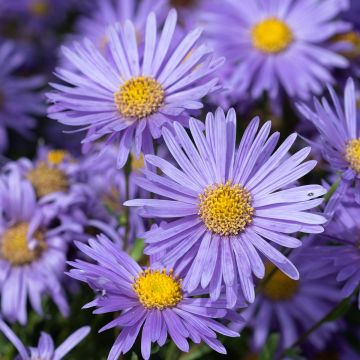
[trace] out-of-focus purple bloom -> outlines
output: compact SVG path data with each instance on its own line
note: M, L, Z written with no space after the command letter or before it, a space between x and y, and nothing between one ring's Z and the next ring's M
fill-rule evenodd
M55 348L54 343L50 335L46 333L41 333L41 334L37 347L27 347L22 342L6 323L0 319L0 330L16 348L19 353L15 359L16 360L33 360L37 359L52 360L61 360L90 333L90 327L85 326L76 331L71 335L56 349Z
M95 194L95 197L101 201L103 207L107 208L107 216L112 215L112 221L107 222L111 224L117 218L122 225L121 232L121 236L126 237L125 241L129 244L133 244L135 239L141 237L145 231L145 224L144 220L139 214L139 210L135 208L127 208L122 205L127 200L139 197L148 197L148 193L142 189L138 187L134 180L137 175L145 165L142 153L139 159L135 158L134 154L131 154L131 169L127 177L124 171L115 167L117 155L117 149L113 146L109 146L103 149L97 146L88 154L84 155L81 161L81 177L80 181L86 182ZM113 239L115 238L104 229L102 233ZM87 206L91 212L93 205Z
M0 43L0 151L4 150L7 146L7 139L6 130L10 128L26 137L30 136L30 131L36 126L36 121L33 115L41 115L45 113L45 107L42 103L43 98L42 94L36 91L40 87L44 84L44 78L37 76L28 77L28 78L18 76L14 73L24 64L24 54L18 51L14 43L8 41Z
M324 97L321 103L316 99L314 99L314 111L304 104L299 104L298 109L305 118L312 122L317 129L320 135L320 141L316 143L310 143L315 147L320 148L324 158L328 163L333 171L342 171L342 180L339 189L343 189L349 187L354 183L353 195L356 201L360 204L360 118L357 106L355 87L353 80L348 79L344 93L344 101L342 102L336 94L333 88L329 86L329 90L332 101L331 105Z
M124 25L126 20L130 20L133 24L137 35L137 40L144 39L144 31L146 27L147 18L149 13L154 12L160 20L165 18L167 11L166 0L144 0L140 2L136 2L132 0L95 0L91 15L80 18L75 27L75 31L79 36L88 38L101 49L105 47L109 40L107 33L108 27L117 24Z
M23 179L16 172L0 177L0 277L1 299L1 312L2 316L12 322L19 321L22 325L27 323L27 300L29 300L32 307L38 314L42 315L42 297L49 294L63 315L67 315L69 310L62 284L66 261L67 242L62 228L51 227L45 215L36 200L36 195L30 183Z
M295 250L289 257L300 271L300 279L295 281L268 264L263 286L253 305L241 312L245 319L249 320L249 325L253 330L252 344L255 349L261 350L271 332L278 332L281 336L279 345L282 350L293 345L302 334L327 315L341 299L336 283L332 277L318 277L314 279L312 272L317 270L313 257L310 259L302 254L303 249ZM321 328L311 334L307 339L314 349L322 350L330 336L338 329L337 322L324 323Z
M242 319L233 312L226 309L226 301L221 298L215 301L202 297L193 297L184 290L176 271L152 266L143 269L130 257L104 236L99 236L97 240L89 240L89 245L77 244L81 251L98 263L94 264L79 260L69 263L75 268L70 271L69 275L78 280L88 283L94 290L99 291L103 294L84 307L96 307L95 314L101 314L111 312L121 312L116 318L99 331L103 331L116 327L122 328L111 350L108 359L115 360L122 354L130 351L142 327L141 344L141 352L144 359L149 359L151 350L151 344L157 342L159 346L163 346L169 335L179 349L185 352L189 351L188 337L195 343L203 341L214 350L221 353L226 353L225 348L216 337L216 332L231 337L240 336L237 332L230 330L215 319L222 318Z
M200 284L203 289L208 287L212 298L217 299L224 284L229 306L234 306L239 295L238 286L239 282L246 299L252 302L255 297L252 274L261 279L265 273L263 261L258 252L265 256L292 279L298 279L298 271L290 261L269 242L291 248L301 246L301 241L289 235L300 231L306 233L318 233L323 231L321 224L326 221L322 216L308 212L323 201L317 198L327 191L319 185L294 186L295 182L314 168L316 161L303 162L310 152L310 148L305 148L290 156L288 152L295 141L296 134L290 135L274 153L280 135L276 132L269 137L271 126L270 121L259 129L259 119L255 117L244 133L240 145L236 149L236 113L231 109L226 116L220 108L214 114L208 113L205 124L206 135L202 134L204 129L196 119L190 119L190 129L193 141L179 123L175 123L172 130L163 128L164 140L178 167L158 156L150 155L145 156L147 164L158 168L163 175L147 169L143 170L145 176L136 179L139 186L158 195L162 199L137 199L128 201L124 205L142 207L142 216L167 219L177 219L146 233L145 240L148 245L145 251L149 255L167 251L162 260L165 266L179 260L182 267L188 269L183 284L188 291L194 291Z
M314 94L321 94L324 84L334 81L331 72L334 68L343 68L348 66L348 61L328 47L327 42L333 36L348 30L350 25L336 18L343 8L342 1L326 0L322 1L304 0L246 0L240 1L230 0L216 2L218 6L203 14L204 20L207 24L207 33L218 53L226 57L228 66L232 67L232 75L225 84L230 88L230 92L245 93L250 95L255 100L260 98L265 91L274 102L285 93L290 97L307 100Z
M177 22L177 12L172 10L167 17L162 32L158 34L155 15L151 12L146 21L145 46L138 47L136 40L136 32L133 23L127 20L124 26L112 26L107 31L110 51L109 58L105 58L91 41L86 40L81 44L75 44L73 49L64 48L64 54L75 67L77 71L68 71L64 69L57 69L57 76L69 85L51 84L57 91L47 94L53 105L49 107L49 117L67 125L79 126L88 132L83 142L88 143L107 137L107 143L118 142L119 146L117 163L120 168L126 163L131 147L138 158L141 152L147 153L152 152L152 138L160 138L162 125L178 121L187 122L189 112L203 108L202 97L219 89L218 80L211 75L222 63L224 59L215 59L207 46L200 44L201 30L197 29L188 34L178 45L169 50Z
M16 172L31 183L39 200L39 204L47 207L50 216L56 216L65 211L71 206L75 204L81 204L86 202L87 196L91 195L91 190L88 185L84 182L79 181L79 173L81 170L81 161L77 161L69 152L62 150L51 150L45 147L39 147L37 158L33 161L26 158L21 158L14 162L8 162L4 168L4 172Z

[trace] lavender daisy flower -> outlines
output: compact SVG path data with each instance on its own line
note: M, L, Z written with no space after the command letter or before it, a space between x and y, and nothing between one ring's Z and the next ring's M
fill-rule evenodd
M45 109L41 102L42 100L42 95L35 91L44 84L43 78L35 76L27 78L18 77L13 73L23 65L25 59L22 53L18 51L13 43L9 42L2 42L0 45L0 78L1 82L0 89L0 151L4 150L7 146L7 142L6 129L12 129L26 137L30 136L30 130L35 127L36 121L33 115L40 115L44 113Z
M70 336L55 350L53 339L46 333L42 333L37 347L26 347L11 329L0 318L0 330L16 348L19 354L14 360L31 360L35 359L58 360L62 359L90 333L90 327L85 326L76 331Z
M4 172L16 172L31 183L34 189L40 205L47 206L50 216L55 216L64 211L74 204L82 204L86 202L88 196L91 196L91 191L87 184L79 180L79 173L81 170L81 164L74 159L69 152L62 150L51 150L45 147L38 148L38 157L33 161L26 158L21 158L15 162L9 162L4 168Z
M304 0L285 1L281 0L268 1L258 0L233 1L229 0L220 2L216 10L204 14L204 21L212 25L207 27L207 31L218 52L224 55L233 69L233 74L229 81L229 86L238 92L250 94L253 99L259 99L265 91L274 103L284 91L291 98L309 99L312 94L318 94L322 92L323 84L333 81L331 70L348 66L348 61L343 57L330 50L326 43L331 37L349 29L350 25L336 19L343 8L341 1L327 0L322 1ZM228 31L224 32L225 27Z
M63 315L67 315L69 310L62 284L63 275L65 268L67 244L58 228L49 228L44 215L37 203L35 193L29 182L22 180L17 173L15 173L0 177L0 262L1 314L11 322L19 321L22 325L27 323L27 299L29 299L32 307L38 314L42 315L42 307L41 303L43 296L47 295L51 297Z
M266 264L266 275L260 293L253 304L242 312L243 317L250 321L249 325L253 330L252 342L254 349L261 350L271 332L278 332L280 336L280 350L290 347L302 334L330 312L341 299L335 282L332 277L312 278L312 272L317 269L313 259L303 255L301 250L292 253L289 257L298 268L301 276L297 282L274 268L271 264ZM330 336L338 329L338 324L334 322L325 324L306 339L313 349L322 350Z
M108 27L117 23L124 24L126 20L132 21L137 35L137 39L141 38L143 40L142 34L144 31L146 25L146 21L149 13L153 12L161 17L165 18L164 7L166 0L144 0L138 3L131 0L113 1L115 0L97 0L94 5L92 15L80 18L77 24L75 25L77 34L88 38L102 50L109 40L106 35Z
M108 356L108 360L116 360L122 354L130 351L142 327L141 344L141 352L144 359L150 359L151 344L157 342L159 346L164 346L168 334L179 349L185 352L189 351L188 337L195 343L203 341L217 352L226 353L224 346L217 340L215 332L231 337L240 336L237 332L231 330L214 319L225 318L229 315L229 311L225 308L226 302L221 299L215 301L202 297L193 297L183 289L181 281L173 270L151 266L143 269L130 257L104 236L99 236L97 240L89 240L89 245L77 244L80 250L89 257L98 263L94 264L79 260L69 263L75 268L70 271L69 275L76 279L88 283L94 290L99 291L103 294L84 307L98 307L93 313L100 314L111 312L122 312L115 319L99 331L103 331L116 327L122 328Z
M353 192L356 202L360 203L360 117L357 109L357 105L354 81L350 78L347 82L344 94L344 102L342 103L332 87L328 87L332 101L332 105L324 98L321 103L316 99L314 99L314 111L304 104L299 104L298 108L302 115L308 120L312 122L320 134L320 144L313 144L321 149L324 158L333 170L342 172L342 182L340 188L344 189L355 183L355 188Z
M157 35L156 16L152 13L147 17L145 36L145 45L139 48L136 42L136 34L134 26L130 21L126 21L124 26L109 27L107 34L109 39L110 55L107 60L88 39L81 44L75 44L74 49L64 48L64 54L76 68L75 72L62 69L57 69L57 76L70 85L51 84L57 91L47 95L54 105L49 107L49 116L66 125L81 126L89 131L83 142L92 142L104 137L110 142L119 142L118 167L123 167L133 146L137 158L141 152L148 153L152 151L152 138L159 138L161 134L161 127L174 121L186 121L189 111L202 108L201 98L218 89L218 80L211 75L224 59L214 59L211 51L207 46L199 44L202 30L198 29L191 32L175 47L171 43L176 26L177 18L176 11L172 10L167 17L162 32ZM170 44L174 51L169 51Z
M245 131L240 146L236 149L236 113L231 109L226 116L220 108L214 115L209 113L206 119L206 135L204 136L201 125L194 119L190 119L190 129L195 145L180 124L174 123L173 132L163 128L163 136L169 150L180 168L157 156L147 154L145 162L160 169L163 175L158 175L156 171L144 169L145 178L137 178L138 185L166 199L139 199L127 201L125 205L142 207L143 215L149 217L177 219L158 229L148 231L144 236L147 243L146 253L151 255L166 250L163 260L165 266L174 261L180 261L183 267L187 264L188 270L182 285L189 291L195 290L200 284L204 289L208 287L213 300L219 297L221 286L225 284L229 307L235 305L238 294L237 287L239 280L246 299L252 302L255 298L252 273L259 278L264 277L265 269L258 251L271 261L292 279L298 279L298 272L292 263L267 241L290 248L300 246L302 242L288 234L299 232L316 233L324 231L320 224L325 222L324 217L307 211L319 205L323 199L316 199L327 191L320 185L293 186L295 182L314 168L316 161L303 162L310 152L310 148L304 148L291 157L288 152L296 138L296 134L289 136L281 146L273 153L279 138L279 133L275 133L269 137L271 122L267 122L258 132L259 119L255 118Z
M331 241L333 245L322 245L319 250L323 253L324 261L328 264L330 260L330 270L332 274L337 274L336 280L344 285L341 291L341 296L345 298L351 296L360 285L360 244L359 237L360 225L357 220L360 213L359 204L355 202L350 191L343 195L342 200L338 205L335 213L332 219L327 226L323 235L324 239ZM360 291L358 297L358 305L360 310Z

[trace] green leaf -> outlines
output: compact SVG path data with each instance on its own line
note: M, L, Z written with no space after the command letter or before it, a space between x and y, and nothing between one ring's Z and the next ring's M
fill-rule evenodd
M134 352L132 352L131 359L132 360L138 360L138 357L136 353Z
M275 356L276 351L278 346L279 340L279 335L275 333L274 333L270 335L262 351L260 354L260 360L273 360Z
M145 246L144 241L143 239L137 238L130 254L130 255L134 260L138 262L142 257L143 255L143 251Z

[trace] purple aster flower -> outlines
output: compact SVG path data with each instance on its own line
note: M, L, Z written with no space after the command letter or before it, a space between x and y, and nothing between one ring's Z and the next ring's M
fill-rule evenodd
M69 275L76 279L87 283L95 290L103 294L85 306L98 308L93 313L100 314L111 312L121 312L116 318L99 331L102 331L116 327L122 328L108 356L108 360L116 360L122 354L130 351L142 327L141 342L141 354L146 359L150 358L151 344L157 342L160 347L165 344L168 334L180 350L187 352L189 348L187 337L197 344L203 341L217 352L226 353L225 348L216 337L216 332L231 337L240 336L237 332L230 330L215 319L239 316L225 308L226 302L222 299L214 301L204 297L193 297L183 289L181 280L173 270L151 266L147 268L142 268L130 257L104 236L99 236L97 240L89 240L89 245L76 243L80 250L89 257L98 263L94 264L79 260L69 263L75 268L70 271Z
M252 0L236 1L218 1L218 7L202 16L208 24L207 32L218 52L225 56L233 70L233 74L226 85L237 92L250 94L253 99L259 99L265 91L273 102L285 92L291 98L309 99L312 94L318 94L322 92L323 84L334 81L330 71L338 67L343 68L348 66L348 61L343 57L330 50L326 42L333 36L349 29L350 25L336 19L343 8L341 1L327 0L322 1L304 0Z
M54 228L50 228L45 215L36 201L36 195L30 183L20 178L17 172L0 177L0 263L1 315L12 322L19 321L22 325L27 323L27 299L29 299L32 307L38 314L42 315L42 307L41 303L43 296L47 295L51 297L63 315L67 315L69 310L62 284L65 267L67 247L67 243L61 230Z
M85 203L88 197L92 195L91 190L86 183L79 180L79 173L82 169L82 165L68 152L64 150L51 150L46 147L39 147L37 158L33 161L26 158L21 158L14 162L9 162L4 168L4 172L16 172L31 183L39 200L39 204L48 207L48 215L55 216L69 208L72 205Z
M86 36L88 38L101 49L107 44L109 40L107 36L107 29L110 25L114 25L118 23L124 24L126 20L132 21L138 38L144 31L148 15L151 11L164 17L165 17L167 9L164 5L166 4L166 0L144 0L138 3L131 0L124 0L120 1L116 0L96 0L92 15L80 18L76 26L76 33L82 36ZM141 35L142 41L144 37Z
M247 300L252 302L255 297L251 273L261 279L266 270L258 251L271 261L292 279L298 279L298 272L291 262L268 241L290 248L302 245L299 240L289 235L296 232L315 233L324 231L320 224L325 222L324 217L306 211L318 206L323 199L315 199L327 191L319 185L293 186L295 182L314 168L316 161L303 162L310 152L310 148L305 148L291 156L287 153L297 137L295 133L289 136L281 146L273 153L279 138L279 132L269 136L272 122L268 122L258 131L260 119L254 118L243 135L240 146L236 149L236 113L231 109L226 116L220 108L214 115L209 113L205 121L206 136L198 120L190 119L190 129L195 145L179 123L174 123L173 132L164 128L163 135L165 142L179 168L158 156L146 155L146 162L158 168L163 175L151 170L143 170L145 177L137 179L138 185L166 199L140 199L127 201L125 205L142 207L144 216L168 219L179 218L158 229L148 231L145 236L147 254L155 254L161 251L167 251L163 258L164 266L173 261L180 261L183 267L187 264L188 268L183 284L188 291L195 290L200 284L204 289L208 287L213 300L220 295L221 286L225 284L229 307L235 305L238 294L237 286L239 282Z
M24 27L31 32L39 32L45 29L49 32L49 28L53 27L63 21L67 13L72 6L71 1L45 0L15 0L11 1L6 1L2 6L2 10L7 17L12 18L19 22L20 26Z
M349 79L346 85L343 104L336 94L333 88L329 86L329 90L332 101L332 105L323 97L321 104L316 98L314 101L314 111L304 104L299 104L298 109L305 118L312 122L320 134L320 144L313 144L320 148L325 159L334 171L342 171L342 180L340 188L346 188L350 186L354 183L355 187L353 194L357 202L360 203L360 118L357 106L355 87L353 80Z
M323 267L327 268L331 274L337 274L336 280L344 285L341 291L341 297L348 297L353 294L360 284L360 241L359 239L360 225L357 220L360 213L359 204L354 201L352 192L348 191L342 196L342 201L338 203L337 207L332 219L326 227L325 231L320 237L328 241L317 249L317 253L321 252ZM360 292L358 298L358 304L360 310ZM318 244L319 239L315 239Z
M11 329L0 318L0 331L5 335L18 351L18 355L14 360L32 360L36 359L53 360L61 360L66 355L88 335L90 331L90 327L85 326L76 331L71 335L55 350L53 339L46 333L42 333L37 347L26 347Z
M35 90L43 85L44 81L42 77L34 76L26 78L17 76L13 73L23 65L25 59L22 53L18 51L13 43L7 41L0 43L0 137L0 151L4 150L7 146L7 140L6 129L12 129L26 137L30 136L30 130L34 128L36 124L35 118L32 115L40 115L45 112L45 108L42 104L42 95Z
M118 165L120 168L126 163L131 147L138 158L141 151L145 153L152 152L152 138L159 138L161 134L161 127L174 121L187 121L189 112L202 108L201 98L219 88L217 79L211 76L215 69L222 63L224 59L214 59L212 52L207 46L199 44L201 33L200 29L192 30L176 47L172 42L177 20L176 10L172 10L167 17L162 32L157 35L156 16L152 13L147 17L145 36L145 46L138 47L136 41L136 32L134 26L130 21L126 21L124 26L115 26L108 29L107 34L109 41L110 54L108 58L104 57L93 43L87 40L80 44L75 44L73 49L64 48L64 54L75 67L77 71L69 71L59 68L56 75L70 85L51 84L57 91L47 95L53 104L49 109L49 116L66 125L79 126L89 131L83 142L92 142L105 137L108 142L119 142ZM170 45L173 50L169 51Z
M138 160L133 153L130 155L131 163L131 171L126 175L125 171L118 169L114 166L117 156L117 150L114 146L110 146L103 148L96 146L93 151L83 157L81 164L82 171L81 172L82 181L87 183L95 194L96 200L100 199L103 207L107 209L107 216L112 215L112 220L107 223L111 223L117 218L123 226L121 230L126 242L133 245L135 238L140 238L145 231L145 221L139 214L138 208L127 208L122 205L127 200L139 197L149 197L148 193L142 189L138 187L134 179L141 169L145 166L144 161L144 156L141 154ZM101 232L114 239L105 229ZM92 212L93 206L89 204L88 208Z
M266 276L255 302L242 312L244 318L250 320L249 325L253 330L252 344L255 349L261 350L271 332L278 332L280 336L280 350L290 347L301 335L324 317L334 308L341 298L334 279L328 276L314 279L312 272L317 270L314 259L302 254L303 248L292 253L289 257L299 269L300 279L296 281L288 277L270 264L266 265ZM338 323L330 322L323 325L306 339L312 347L318 350L324 349L327 340L338 328ZM313 249L304 247L309 251L316 251Z

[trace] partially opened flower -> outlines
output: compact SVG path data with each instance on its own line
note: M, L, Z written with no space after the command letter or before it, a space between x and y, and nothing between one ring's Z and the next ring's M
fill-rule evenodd
M207 32L218 52L226 57L229 65L233 66L233 74L228 81L228 85L237 92L250 94L253 99L259 99L265 91L275 102L283 93L292 98L309 99L312 94L320 94L325 83L332 82L333 78L331 73L334 68L342 68L348 66L348 60L331 50L326 42L333 36L349 29L350 25L336 19L342 9L341 1L327 0L322 1L304 0L285 1L281 0L268 1L256 0L230 1L218 1L218 7L203 15L204 19L208 24Z
M45 113L45 106L41 103L42 95L36 90L44 84L44 80L42 77L34 76L26 78L18 76L14 73L24 64L25 56L22 52L17 50L15 44L8 41L6 42L0 42L0 152L7 146L7 129L12 129L24 136L29 137L31 134L31 130L35 127L36 123L34 115L40 115Z
M230 330L216 319L233 318L239 320L239 316L226 310L226 302L222 298L214 302L206 297L194 297L183 289L182 282L175 270L152 266L145 268L140 267L133 259L119 249L118 246L104 236L99 236L97 240L89 240L89 245L77 244L81 251L97 263L95 264L79 260L70 263L74 268L68 274L74 278L87 283L95 290L102 294L85 307L96 307L95 314L117 312L115 319L100 330L102 331L116 327L120 327L121 331L114 344L108 357L109 360L117 360L121 354L128 352L132 347L142 327L141 342L141 352L144 359L149 359L151 350L151 344L156 342L160 346L164 345L169 335L179 349L186 352L190 350L187 337L197 344L203 341L217 352L226 353L225 348L216 337L216 332L230 337L239 336L237 332Z
M63 315L67 315L69 310L62 283L64 276L67 246L67 242L64 238L63 229L49 228L49 223L43 219L46 218L37 202L35 193L29 182L22 180L17 173L15 173L0 177L0 283L1 313L3 317L12 322L19 321L22 325L27 323L27 301L29 300L32 307L38 314L42 315L42 298L47 295L54 301Z
M317 129L320 135L320 143L314 145L320 148L325 159L333 171L342 171L342 182L340 187L343 189L354 184L355 188L353 194L357 202L360 203L360 117L357 106L355 87L353 80L350 78L347 82L344 94L344 101L342 102L336 94L334 89L329 86L329 90L331 97L332 105L323 97L321 104L316 98L314 101L314 111L304 104L299 104L299 110L305 118L312 122Z
M139 186L160 196L160 199L138 199L127 201L125 205L142 207L143 216L167 219L177 219L145 233L146 253L152 255L166 250L163 260L165 266L177 260L187 272L182 286L190 291L195 290L200 284L203 289L209 287L212 298L217 299L225 284L229 307L235 305L239 293L237 287L239 282L247 299L252 302L255 298L252 275L262 278L265 272L263 261L258 252L265 256L292 279L298 279L298 272L292 263L277 249L279 245L292 248L300 246L301 242L290 234L300 231L306 233L322 232L325 219L321 216L307 211L319 205L323 199L315 199L325 193L325 189L318 185L299 186L293 184L314 168L316 161L303 162L310 152L310 148L305 148L290 156L288 152L296 138L296 134L290 135L274 153L279 137L277 132L269 137L271 123L267 122L258 132L259 118L254 118L243 135L240 146L236 149L236 113L231 109L226 116L220 108L214 115L209 113L206 119L205 136L201 125L194 119L190 119L190 129L193 141L180 124L174 123L173 131L163 128L164 140L178 167L158 156L146 155L146 162L162 171L160 176L155 170L143 170L145 177L137 179ZM275 247L268 242L276 243Z
M25 346L15 333L11 330L7 324L0 319L0 330L16 348L19 354L14 360L61 360L90 333L90 328L86 326L81 328L68 337L59 347L55 349L53 339L46 333L42 333L38 343L37 347L29 347Z
M161 126L177 121L187 122L189 112L203 107L201 101L204 96L218 89L218 81L213 75L214 70L222 63L223 59L214 59L210 49L199 42L201 37L201 30L197 29L191 32L178 44L173 44L173 35L176 28L177 16L173 9L167 17L162 32L158 34L155 15L151 12L146 21L145 46L137 46L135 27L130 21L126 21L124 26L110 27L107 32L110 51L108 58L104 57L93 43L87 40L80 44L75 44L73 49L64 48L64 54L77 70L71 71L57 68L56 75L69 85L51 84L57 91L47 95L53 104L49 109L49 116L66 125L79 126L88 132L83 142L92 142L105 137L108 142L119 142L118 166L122 167L126 163L131 147L138 158L141 152L148 153L152 151L152 138L161 137Z

